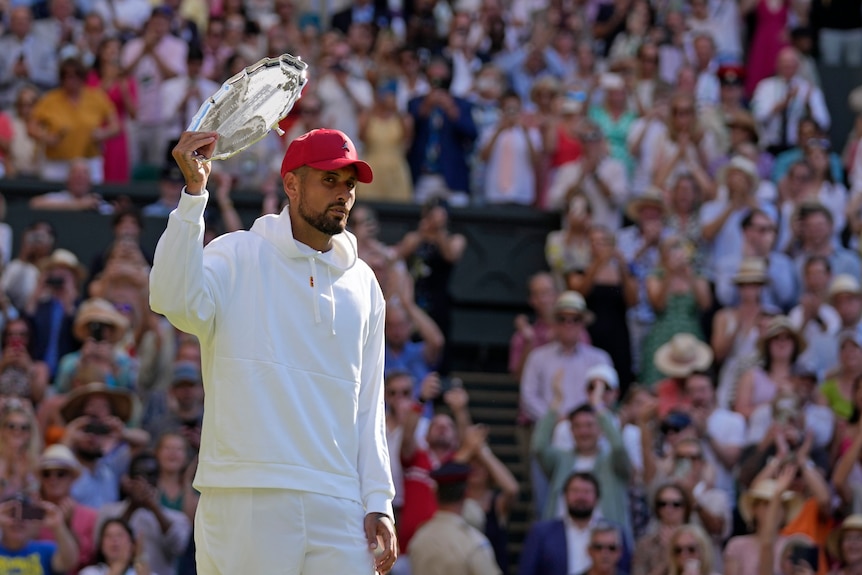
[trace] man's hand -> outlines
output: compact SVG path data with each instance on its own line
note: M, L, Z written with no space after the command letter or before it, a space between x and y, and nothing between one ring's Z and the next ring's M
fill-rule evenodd
M193 195L199 195L205 189L212 167L208 160L214 152L218 134L214 132L184 132L181 136L179 141L172 151L173 156L183 174L186 184L186 192Z
M469 402L469 396L466 390L462 386L454 386L443 394L444 401L453 413L460 412L466 410Z
M366 514L364 521L364 527L369 547L375 558L375 568L378 573L383 574L387 573L394 564L398 554L397 538L392 520L389 516L376 512Z
M431 372L421 381L419 399L422 401L430 401L438 397L441 391L440 376L435 372Z
M42 501L37 504L43 509L45 513L43 525L52 531L55 531L62 528L65 524L65 515L62 509L56 505L47 501Z

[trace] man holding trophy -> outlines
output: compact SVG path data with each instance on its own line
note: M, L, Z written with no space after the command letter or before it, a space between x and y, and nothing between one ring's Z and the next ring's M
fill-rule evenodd
M338 130L314 130L294 140L286 151L280 172L289 204L281 214L259 217L250 230L222 235L203 249L204 217L211 163L225 137L221 131L185 131L173 151L187 184L158 244L151 274L151 306L182 330L200 337L205 403L199 466L194 485L202 493L195 521L198 572L202 575L281 574L386 573L396 561L397 546L392 517L393 486L388 459L383 398L384 298L372 270L357 257L356 239L345 228L355 197L355 185L372 181L371 168L358 158L352 141Z

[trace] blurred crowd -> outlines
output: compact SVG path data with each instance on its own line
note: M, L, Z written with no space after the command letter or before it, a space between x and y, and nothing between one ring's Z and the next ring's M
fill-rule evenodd
M4 176L55 181L58 190L30 199L31 209L95 211L110 218L114 241L86 266L46 221L32 221L14 247L9 226L0 224L0 317L0 574L31 560L45 572L180 575L193 572L194 471L204 402L199 344L148 309L149 254L141 245L142 214L128 201L107 203L94 185L156 180L158 192L142 213L164 217L177 205L183 177L167 158L173 141L219 84L262 57L291 52L309 62L309 85L281 129L216 168L206 240L244 227L229 197L236 187L261 191L261 213L276 213L283 202L278 173L286 142L315 127L337 128L351 136L375 171L374 182L357 190L360 200L422 204L420 220L395 246L382 243L375 211L360 203L349 217L360 255L375 270L387 299L385 400L400 546L396 574L517 571L525 575L813 575L862 575L862 263L859 250L862 216L862 124L857 118L846 142L829 141L831 118L817 70L862 64L862 3L858 0L671 0L511 0L356 0L351 4L245 1L50 0L3 5L0 77L0 154ZM468 389L448 372L452 362L450 277L469 245L449 227L450 209L487 204L519 205L559 213L561 227L546 237L546 271L526 279L531 314L515 317L508 369L519 382L518 452L529 474L528 494L494 452L488 428L472 422ZM508 520L520 497L536 515L516 566L508 558ZM862 90L847 95L850 111L862 115Z

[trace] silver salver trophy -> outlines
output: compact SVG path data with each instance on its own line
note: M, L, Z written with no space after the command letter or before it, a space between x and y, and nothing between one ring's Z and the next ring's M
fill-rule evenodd
M275 58L264 58L227 80L215 94L204 102L190 124L188 130L217 132L219 137L210 160L221 160L231 157L265 137L268 132L274 128L281 134L278 124L291 110L307 82L306 72L308 65L299 58L287 53Z

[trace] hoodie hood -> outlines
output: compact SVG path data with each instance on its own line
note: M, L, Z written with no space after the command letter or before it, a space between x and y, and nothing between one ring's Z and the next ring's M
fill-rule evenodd
M346 230L333 236L333 248L327 252L319 252L295 240L292 234L292 226L287 206L279 215L270 214L260 217L254 223L250 231L261 236L277 247L287 258L307 258L312 257L334 269L342 272L354 267L358 258L358 250L355 236Z
M292 259L303 259L307 261L309 273L309 284L313 291L313 307L315 323L320 324L323 320L320 305L322 300L328 300L329 308L330 334L336 336L335 321L336 307L334 283L340 275L354 266L358 260L356 240L352 234L346 231L333 236L333 248L326 252L320 252L295 240L292 234L291 222L287 206L277 215L267 215L257 219L250 230L259 235L271 243L285 256ZM325 274L319 274L318 262L324 264ZM320 295L328 292L328 296L324 299Z

